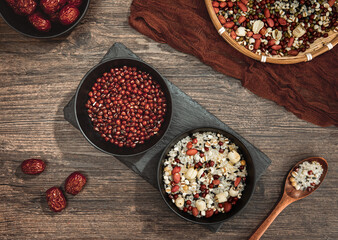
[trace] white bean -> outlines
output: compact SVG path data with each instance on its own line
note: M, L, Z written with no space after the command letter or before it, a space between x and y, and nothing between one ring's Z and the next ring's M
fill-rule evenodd
M233 188L231 188L229 192L230 196L232 197L236 197L237 196L239 192L237 191Z
M230 152L229 151L228 157L230 161L234 164L238 162L240 160L240 156L237 151L233 150Z
M184 199L182 197L178 197L175 202L176 206L179 208L183 207L184 205Z
M222 193L218 193L216 196L218 202L221 203L227 201L228 193L229 192L220 192Z
M202 211L206 209L206 203L202 200L197 200L196 203L196 208L200 211Z

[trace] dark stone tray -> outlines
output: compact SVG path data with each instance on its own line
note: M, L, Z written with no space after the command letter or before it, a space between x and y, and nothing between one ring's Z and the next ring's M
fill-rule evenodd
M238 138L246 147L250 153L254 162L256 170L256 181L258 181L261 176L270 164L271 160L263 153L217 118L188 96L168 80L164 79L166 82L172 95L173 114L171 124L165 136L153 147L145 153L129 157L115 157L142 177L157 189L157 165L162 153L169 142L175 137L182 133L194 128L207 127L213 127L223 129ZM121 43L115 43L108 51L101 61L104 61L112 58L121 57L133 57L137 59L141 59ZM74 107L74 96L64 108L64 118L76 128L78 128L75 118ZM217 232L223 224L217 224L205 225L213 232Z

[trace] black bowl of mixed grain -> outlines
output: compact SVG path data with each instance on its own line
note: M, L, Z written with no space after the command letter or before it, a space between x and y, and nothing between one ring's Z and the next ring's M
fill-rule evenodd
M178 136L170 142L164 151L159 162L157 174L158 186L161 194L164 200L170 209L179 216L186 220L200 224L212 224L224 222L242 211L249 201L254 191L255 185L255 167L251 155L243 143L233 135L221 129L211 128L197 128L184 133Z

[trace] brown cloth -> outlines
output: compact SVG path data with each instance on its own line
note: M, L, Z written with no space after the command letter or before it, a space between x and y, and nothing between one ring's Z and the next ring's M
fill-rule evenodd
M272 100L284 107L302 119L321 126L338 125L338 100L337 96L338 74L337 47L307 63L302 63L290 65L281 65L261 63L242 54L232 47L222 38L218 34L209 17L203 0L133 0L129 21L130 25L143 34L158 42L165 43L178 50L196 56L203 62L224 74L241 80L243 86L261 97Z

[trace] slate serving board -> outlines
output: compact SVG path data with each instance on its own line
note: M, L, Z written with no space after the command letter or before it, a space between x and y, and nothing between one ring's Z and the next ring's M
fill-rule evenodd
M230 133L239 139L246 147L250 153L254 162L256 170L256 183L270 164L271 160L263 153L217 118L192 99L173 84L171 82L164 78L172 95L173 114L171 123L168 130L162 139L153 147L148 151L142 154L135 155L131 157L124 157L118 156L116 158L142 177L157 189L157 167L162 153L169 142L174 138L184 132L195 128L208 127L220 128ZM121 43L115 43L108 51L100 62L117 57L131 57L140 60L141 59ZM75 128L79 129L76 121L74 107L74 96L64 108L64 116L66 120L72 124ZM213 224L207 225L205 226L213 232L217 232L222 227L223 223L218 224Z

